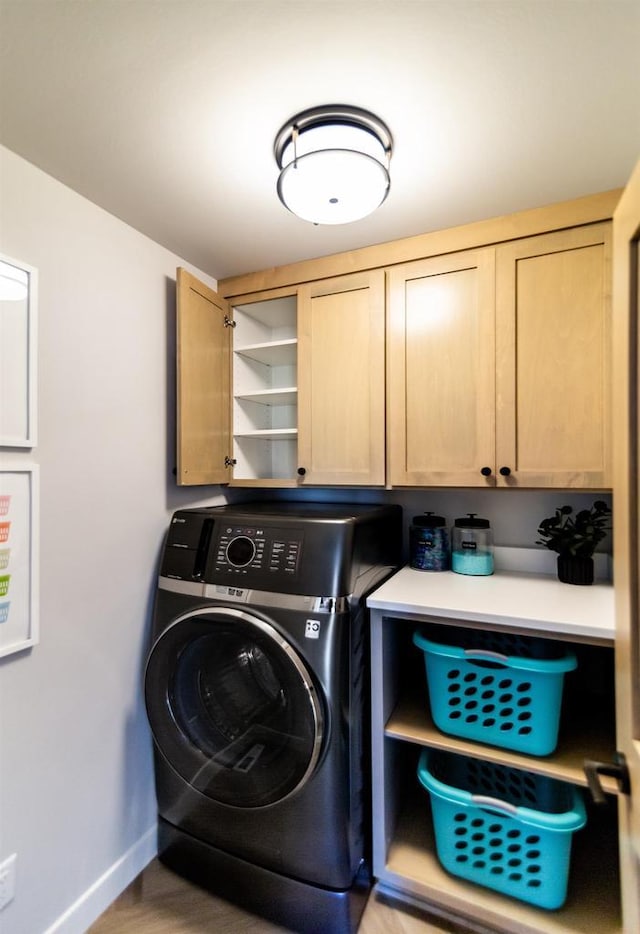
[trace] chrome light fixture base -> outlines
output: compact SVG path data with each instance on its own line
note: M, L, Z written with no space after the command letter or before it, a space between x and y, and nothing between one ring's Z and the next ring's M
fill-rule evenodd
M360 219L373 212L386 199L390 186L389 167L393 142L389 128L376 115L360 108L341 105L329 105L307 109L288 120L277 134L274 145L274 155L280 171L277 186L278 196L287 209L303 219L316 224L344 224Z

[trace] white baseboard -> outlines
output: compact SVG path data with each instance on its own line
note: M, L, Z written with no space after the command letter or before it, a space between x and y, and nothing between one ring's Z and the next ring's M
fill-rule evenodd
M83 934L125 889L157 854L157 829L154 825L119 859L99 878L46 930L43 934Z

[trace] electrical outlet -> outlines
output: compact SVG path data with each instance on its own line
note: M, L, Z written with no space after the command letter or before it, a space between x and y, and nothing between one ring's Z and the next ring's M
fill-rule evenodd
M14 853L6 859L0 865L0 911L15 897L16 867L17 854Z

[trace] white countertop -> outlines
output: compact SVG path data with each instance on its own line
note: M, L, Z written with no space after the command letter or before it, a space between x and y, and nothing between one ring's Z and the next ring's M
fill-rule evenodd
M413 614L472 621L494 625L506 624L540 634L559 635L613 643L615 632L614 591L611 583L595 583L586 587L562 583L554 576L528 572L497 569L493 575L473 577L450 572L427 572L404 567L368 597L367 607L395 614Z

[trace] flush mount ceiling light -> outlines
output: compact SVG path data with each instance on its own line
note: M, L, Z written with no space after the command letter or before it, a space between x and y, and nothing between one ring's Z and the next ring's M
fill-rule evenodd
M390 187L389 166L392 149L392 139L389 129L378 117L360 108L338 105L328 105L305 110L287 121L277 134L274 145L274 153L280 172L277 185L278 196L288 210L303 219L316 224L344 224L363 218L374 211L386 198Z

